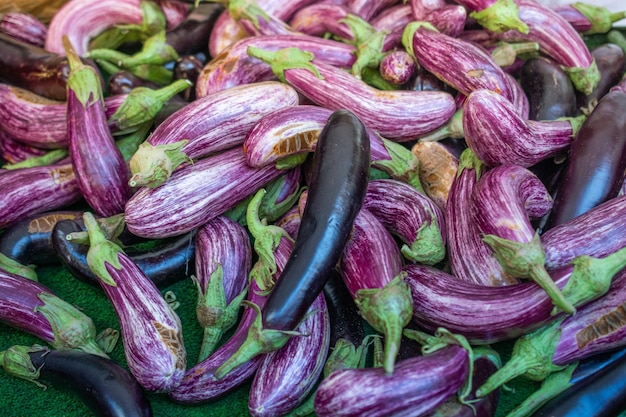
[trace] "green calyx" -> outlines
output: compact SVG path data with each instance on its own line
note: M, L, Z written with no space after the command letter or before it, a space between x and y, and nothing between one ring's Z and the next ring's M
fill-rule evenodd
M67 81L67 87L72 90L81 103L84 108L91 106L99 101L103 107L103 94L100 75L94 67L84 64L76 52L67 35L62 35L63 44L70 68L70 72Z
M132 157L137 151L140 145L145 142L152 128L152 120L136 127L134 131L119 138L116 138L116 145L122 155L123 159L128 163Z
M362 78L362 73L365 68L377 68L385 54L382 50L385 38L388 33L384 31L378 31L369 23L355 14L348 13L340 22L348 26L352 32L353 36L352 41L347 42L355 45L357 58L351 69L352 74L358 78Z
M446 251L441 232L437 219L434 213L430 210L430 221L423 223L418 230L417 235L415 239L410 246L405 244L401 247L401 252L406 258L422 264L431 265L435 265L444 259Z
M389 140L385 138L381 138L386 149L391 159L372 161L372 165L388 174L392 178L400 180L409 184L425 195L425 191L421 182L419 172L419 160L416 155L411 152L412 151L399 143Z
M165 31L161 31L147 38L141 50L131 56L113 49L94 49L90 51L87 56L92 59L97 60L105 60L121 68L128 69L142 65L163 65L166 63L176 61L179 57L175 49L166 42L166 38Z
M531 380L541 381L554 372L564 369L565 367L552 364L552 359L561 334L560 325L564 318L560 318L530 333L523 335L515 342L510 359L483 384L476 392L477 397L484 397L497 388L519 376L523 376Z
M89 212L85 212L83 216L84 221L89 237L90 244L87 256L87 261L89 266L92 271L104 284L112 286L117 286L115 281L108 271L106 266L109 265L118 270L123 269L119 260L119 253L123 251L121 247L107 239L104 233L100 227L93 214Z
M69 155L68 149L56 149L47 152L40 156L34 156L26 159L22 161L11 164L7 164L2 166L2 168L10 170L40 166L44 166L52 164L59 161Z
M515 30L526 35L529 31L528 26L519 18L519 9L514 0L498 0L485 9L478 11L474 11L469 14L470 17L475 19L479 24L490 31L498 33L505 32L509 30Z
M475 171L476 175L476 181L480 178L486 169L486 166L477 156L470 148L466 148L461 154L459 158L459 164L457 172L457 177L465 170L469 169Z
M218 3L226 3L224 5L228 10L233 19L238 20L244 19L249 21L256 29L260 29L259 18L264 20L265 22L269 22L270 18L268 14L255 2L252 0L231 0L224 2L219 0Z
M7 374L35 383L36 385L45 389L45 385L37 381L40 375L40 368L35 368L29 354L40 351L49 351L46 347L35 345L31 347L19 345L15 345L8 348L7 350L0 352L0 365Z
M559 120L564 120L569 122L572 128L572 132L571 137L575 137L587 117L587 115L583 114L580 115L575 117L563 117L556 119Z
M130 187L148 186L146 187L154 188L162 184L169 179L173 171L179 166L185 162L191 162L191 159L181 150L189 141L185 139L180 141L161 145L153 145L146 141L139 145L137 152L130 158L129 165L132 175L129 181Z
M42 314L49 322L55 339L50 343L55 349L62 350L71 350L75 349L105 357L108 357L96 342L96 331L95 326L91 318L87 316L71 304L50 293L43 292L38 295L39 299L43 302L43 305L36 307L35 311Z
M491 247L494 253L494 257L499 261L505 272L513 276L521 278L530 278L540 286L548 295L552 300L556 307L569 314L575 313L575 308L563 295L550 276L545 269L545 252L538 233L536 233L530 242L518 242L501 238L495 235L485 235L482 240Z
M405 273L402 273L395 277L383 288L367 289L362 289L356 292L355 302L363 318L378 332L384 335L384 360L383 367L387 374L392 374L396 358L398 354L403 330L411 320L413 313L413 302L409 285L404 280Z
M578 11L587 19L591 26L589 29L583 32L584 35L599 34L606 33L612 29L613 23L626 17L626 12L620 12L614 13L605 7L597 6L582 2L575 2L570 4L570 6Z
M431 23L423 21L415 21L407 24L404 29L401 39L402 44L407 52L414 58L416 58L414 51L413 44L413 40L416 35L417 30L421 28L426 28L426 29L438 32L438 31ZM416 59L418 62L420 61Z
M515 61L519 55L535 53L539 51L539 44L536 42L529 42L511 43L503 42L491 51L491 57L498 66L503 67L509 66L515 63Z
M572 82L576 90L586 95L591 94L599 82L601 77L596 61L593 59L590 65L584 68L578 67L562 67Z
M463 121L463 108L458 108L446 124L435 130L419 137L417 142L438 141L448 138L457 139L464 138Z
M324 366L323 373L325 377L329 376L332 372L344 369L364 368L367 360L368 349L372 342L373 338L378 338L378 335L367 335L362 341L360 345L356 346L351 342L342 338L338 339L335 345L329 354Z
M301 153L292 154L281 158L276 161L275 167L280 170L285 170L289 169L294 168L303 164L306 160L308 156L309 152L299 152Z
M33 281L38 281L37 275L33 267L27 266L20 263L0 252L0 269L11 273L17 275L24 277Z
M298 68L305 69L311 72L320 79L324 79L321 75L316 67L312 63L314 57L313 53L296 48L290 47L274 51L270 51L255 47L250 46L246 49L248 55L261 60L270 65L275 76L282 82L286 83L284 75L284 70Z
M271 223L276 221L279 217L288 211L298 200L300 196L302 188L298 186L287 196L282 196L284 189L286 177L282 175L268 184L265 189L266 193L261 201L259 209L259 217L263 217L266 221Z
M293 336L301 336L302 334L296 331L286 331L271 329L263 329L261 310L256 304L245 301L241 303L249 308L253 308L257 313L254 321L251 325L245 340L236 352L214 371L214 377L219 380L225 376L232 370L261 354L271 352L277 350L286 344L289 339Z

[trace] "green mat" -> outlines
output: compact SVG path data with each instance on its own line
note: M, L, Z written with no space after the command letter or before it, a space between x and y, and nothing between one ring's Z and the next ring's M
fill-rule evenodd
M0 409L6 416L19 417L86 417L92 414L85 404L70 392L51 387L45 390L30 382L9 376L0 370ZM114 311L102 291L76 279L62 267L41 267L36 269L41 283L47 286L63 299L76 305L92 318L99 332L108 327L119 329ZM149 394L155 417L235 416L248 416L247 403L248 383L222 399L204 405L185 406L172 402L164 394ZM188 356L189 368L194 364L200 347L201 330L195 318L196 289L189 278L163 290L173 292L180 304L177 310L183 324L183 334ZM536 388L539 384L519 379L508 385L509 391L503 391L496 416L504 416ZM0 324L0 351L17 344L31 345L42 342L35 337ZM110 355L118 363L126 366L121 340ZM494 347L507 359L512 343L502 343Z

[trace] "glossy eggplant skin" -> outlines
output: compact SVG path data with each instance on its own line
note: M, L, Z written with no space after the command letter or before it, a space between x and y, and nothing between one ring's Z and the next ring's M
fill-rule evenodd
M128 250L128 255L158 288L163 289L177 282L190 277L195 271L195 230L186 234L167 241L151 250L138 251ZM66 236L70 233L83 231L82 218L76 221L72 219L60 220L54 225L50 239L54 253L72 275L80 280L101 289L97 276L90 269L86 258L89 246L67 240Z
M218 17L225 8L217 3L202 2L194 7L184 20L175 27L166 32L166 43L174 48L179 55L183 55L192 54L198 52L208 52L208 40L214 24Z
M28 217L14 224L10 227L6 228L0 236L0 253L1 253L18 262L25 265L32 264L39 266L57 264L59 261L52 243L52 234L54 227L59 221L66 220L71 220L82 218L83 211L52 211Z
M33 366L40 372L37 381L60 389L67 389L79 396L97 417L149 417L153 415L150 403L144 392L137 382L127 370L112 360L100 356L79 351L61 351L42 348L28 353Z
M573 117L576 113L576 94L571 80L555 61L545 57L536 57L526 61L520 70L519 81L522 88L528 97L530 110L529 115L529 120L554 120L561 117Z
M577 105L581 112L586 113L591 112L600 99L608 92L610 88L616 84L624 74L626 67L626 60L624 50L615 44L608 43L599 46L591 50L591 54L597 64L600 75L600 80L589 96L579 93L577 96Z
M618 194L626 167L626 115L623 111L626 106L626 92L612 91L604 96L582 125L571 146L567 163L557 187L555 201L544 231L566 222L586 212L592 208Z
M321 292L347 241L356 215L362 207L368 184L370 157L370 142L364 124L349 110L336 110L329 118L319 137L315 153L316 157L307 199L298 234L292 253L279 281L273 288L263 310L263 328L293 330L304 315L314 299Z

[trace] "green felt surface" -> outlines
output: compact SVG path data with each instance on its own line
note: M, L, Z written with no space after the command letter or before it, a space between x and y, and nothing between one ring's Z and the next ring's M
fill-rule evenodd
M83 417L93 415L85 404L70 392L51 387L45 390L32 383L8 375L0 371L0 411L4 411L4 416L21 417ZM62 298L81 308L94 322L99 332L108 327L119 329L114 310L100 290L77 280L62 267L41 267L36 269L41 283L47 286ZM243 385L239 389L220 400L209 404L186 406L174 403L162 394L149 394L155 417L235 416L247 416L247 394L249 385ZM201 332L195 316L196 289L190 280L186 279L163 290L172 290L181 304L177 310L183 324L183 336L188 355L189 366L195 363L200 345ZM497 412L497 417L504 416L517 404L537 387L537 383L519 379L509 384L510 391L503 391ZM33 336L15 330L5 325L0 324L0 351L16 344L30 345L42 342ZM121 340L110 356L120 364L126 365ZM508 356L511 346L510 342L495 346L505 360Z

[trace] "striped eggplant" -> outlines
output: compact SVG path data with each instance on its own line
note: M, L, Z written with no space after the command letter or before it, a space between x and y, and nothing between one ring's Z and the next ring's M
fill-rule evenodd
M233 326L237 320L241 300L246 296L248 275L252 261L252 250L249 235L244 227L224 216L219 216L199 227L195 239L195 263L196 275L193 279L198 289L198 299L196 310L198 320L204 331L204 335L199 354L198 362L203 361L214 351L224 332Z
M262 117L248 133L243 144L246 161L250 166L261 167L270 164L280 164L280 159L304 152L313 152L320 133L333 110L319 106L302 104L297 106L291 106L275 110ZM371 157L373 161L390 159L389 153L380 137L368 129L371 147Z
M272 64L278 78L283 80L292 86L299 92L317 105L334 110L345 108L355 113L367 127L379 133L386 138L398 141L407 141L437 128L446 122L453 115L455 108L454 101L451 95L445 92L390 91L381 92L350 74L338 68L317 60L314 55L296 48L287 48L276 52L250 47L248 53ZM328 88L330 82L334 88Z
M140 236L152 238L160 238L183 234L205 223L232 208L241 201L284 173L270 165L262 168L248 167L241 147L234 147L180 168L173 173L169 180L156 188L142 187L129 199L124 210L127 227L133 233Z
M553 8L555 12L565 19L569 23L580 33L587 35L609 32L613 27L613 23L626 18L626 11L614 12L605 7L583 2L572 2L574 3L560 5Z
M130 182L131 186L157 186L168 180L174 170L184 162L204 157L242 144L247 134L263 116L274 110L298 104L298 94L290 86L273 81L241 85L207 95L194 101L172 115L159 125L131 159L130 164L132 175Z
M384 355L383 366L386 373L390 375L395 372L394 366L399 349L403 329L410 321L413 313L410 289L403 279L401 254L397 244L392 236L374 214L363 208L357 214L351 235L343 250L339 264L339 270L363 317L374 329L384 335Z
M495 36L500 40L512 42L538 42L540 53L558 62L571 78L575 89L589 95L599 80L600 76L597 66L581 36L568 22L552 9L533 0L521 0L518 2L520 19L528 25L529 31L525 34L513 30L504 32Z
M422 21L427 14L432 11L440 8L446 6L447 2L443 0L410 0L407 2L411 8L411 12L413 16L413 20Z
M228 0L226 6L230 14L250 36L289 34L296 33L287 23L273 14L265 12L258 4L244 0Z
M522 33L528 33L529 29L528 25L521 19L517 2L510 0L459 0L458 3L466 8L470 11L469 16L482 26L491 31L495 32L514 31Z
M211 93L239 85L276 79L269 66L260 60L248 55L247 51L248 47L253 47L271 50L277 50L287 47L295 47L311 52L320 60L342 68L350 68L355 62L355 47L342 42L303 34L301 35L268 35L249 37L238 42L219 55L215 56L203 69L198 78L196 85L196 97L200 98Z
M47 33L47 26L33 14L24 12L9 12L3 14L0 18L0 32L4 33L22 41L38 47L43 47L44 45Z
M364 207L370 212L393 234L403 242L401 253L408 259L412 261L432 265L439 263L445 256L446 237L447 235L443 213L431 199L408 184L398 180L388 179L370 180L364 203Z
M123 212L125 204L131 193L128 183L130 173L128 167L115 143L106 121L99 72L92 67L81 63L67 37L64 38L71 70L68 78L67 121L67 129L68 145L73 168L83 197L96 213L104 217L112 216Z
M459 4L449 4L431 11L420 20L429 23L441 33L454 37L458 36L464 29L467 19L467 9Z
M402 360L396 364L393 375L387 375L382 367L337 370L321 382L315 394L315 414L321 417L334 416L386 417L410 415L422 415L433 410L450 398L462 387L469 373L469 353L464 347L452 344L431 353Z
M485 166L469 148L460 155L458 172L450 188L444 219L446 223L447 239L447 252L452 273L459 280L480 285L497 286L516 284L519 280L506 272L500 263L494 256L492 250L482 239L481 234L473 220L471 211L467 209L472 203L472 195L477 183L485 171Z
M380 61L379 70L383 79L396 85L401 85L405 84L416 74L417 66L415 61L412 56L405 51L401 50L396 50L384 56Z
M303 336L290 338L283 347L265 355L253 378L248 399L248 409L251 415L256 417L267 416L284 415L290 412L300 405L313 390L321 374L329 352L330 340L330 326L328 309L324 294L320 293L312 304L306 317L296 330Z
M300 9L293 15L289 22L292 29L311 36L323 36L327 33L330 33L341 38L350 40L354 36L349 27L342 21L351 10L345 5L325 2L323 3L314 3Z
M71 162L61 162L56 164L11 170L0 173L0 187L3 191L0 195L0 227L3 228L28 216L49 211L63 208L82 199L82 195Z
M29 160L33 162L33 158L39 158L47 154L46 150L41 148L28 145L16 139L5 131L0 129L0 160L4 161L3 169L14 169L16 164L30 163ZM59 152L63 154L62 158L68 155L67 151L62 149L58 149ZM56 160L50 163L58 162Z
M346 5L352 12L357 15L361 18L367 21L371 20L375 16L387 8L395 5L399 0L347 0Z
M531 279L539 284L546 291L557 307L571 314L576 310L565 298L546 271L545 264L545 253L539 235L533 229L529 219L539 218L549 212L552 206L552 198L543 184L532 172L518 165L500 165L487 171L476 184L473 192L470 210L477 228L483 235L483 239L492 249L496 258L507 272L514 276Z
M545 159L565 154L572 143L586 116L582 115L576 118L540 121L526 120L519 116L518 111L509 100L490 90L480 89L471 93L465 101L463 108L463 126L464 136L469 148L487 165L491 167L504 164L513 164L527 168Z
M14 328L31 334L41 339L56 349L63 350L76 349L102 356L108 356L96 342L96 330L93 321L75 306L57 296L46 286L30 279L0 269L0 321Z
M124 351L129 369L142 387L149 391L168 392L179 384L185 371L187 359L185 347L183 343L182 328L179 317L172 309L156 286L118 246L106 238L92 213L86 211L83 219L88 232L90 241L87 259L90 268L98 278L101 286L116 312L124 345Z
M407 51L413 55L418 63L431 73L464 95L468 95L473 91L479 89L487 89L502 95L509 101L513 100L513 93L510 82L505 73L485 50L474 44L457 37L449 36L434 29L432 25L420 22L415 22L406 26L402 41ZM458 64L454 66L448 65L451 58Z
M389 32L389 35L397 31L401 31L406 24L413 20L412 10L410 4L397 4L383 10L373 18L369 22L376 31L385 31Z

